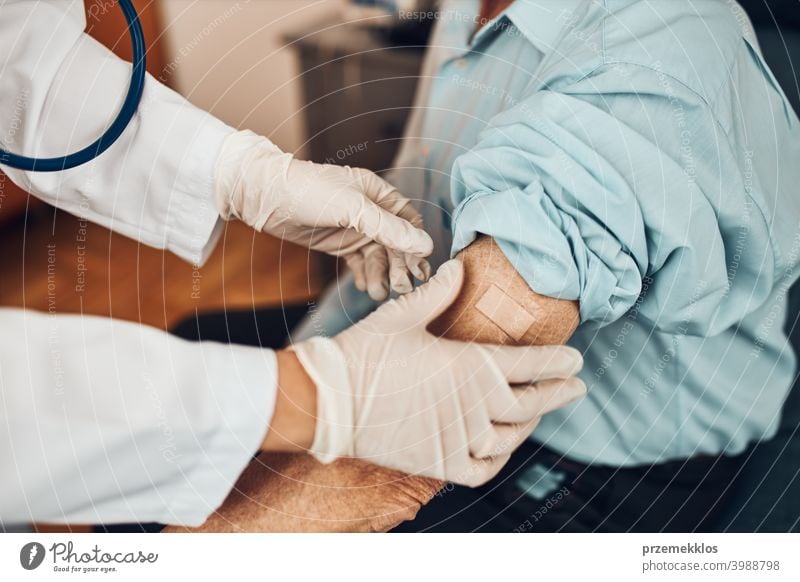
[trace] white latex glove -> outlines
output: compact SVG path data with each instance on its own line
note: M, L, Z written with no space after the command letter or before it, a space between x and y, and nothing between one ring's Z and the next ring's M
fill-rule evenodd
M578 351L564 346L532 347L504 347L465 343L435 337L425 327L450 306L459 293L463 279L463 267L457 259L444 264L430 282L411 293L382 306L370 316L334 338L315 338L292 347L317 388L317 425L311 453L325 463L342 456L358 457L390 468L475 487L489 480L501 469L513 451L530 435L542 415L584 396L586 386L574 376L583 365Z
M432 253L433 241L421 228L423 220L407 199L388 183L368 170L296 160L291 154L285 153L267 139L248 131L231 134L224 143L215 172L215 186L217 205L221 216L226 220L237 218L255 229L314 250L345 258L354 273L356 286L379 302L387 298L390 286L400 294L413 289L409 272L423 282L430 274L430 266L424 258Z

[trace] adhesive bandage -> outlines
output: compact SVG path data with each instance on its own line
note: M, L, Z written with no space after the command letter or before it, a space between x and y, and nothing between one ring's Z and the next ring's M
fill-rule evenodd
M536 320L536 313L531 313L519 304L496 285L492 284L475 305L476 309L490 320L511 338L515 341L519 341L533 324Z

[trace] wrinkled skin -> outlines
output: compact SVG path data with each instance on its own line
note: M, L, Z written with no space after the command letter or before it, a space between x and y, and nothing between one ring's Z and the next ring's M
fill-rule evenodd
M386 531L407 520L413 519L421 507L429 501L440 487L440 482L431 479L412 477L358 460L344 459L325 466L306 454L264 454L255 459L243 474L220 510L198 529L171 527L164 531L179 532L372 532Z

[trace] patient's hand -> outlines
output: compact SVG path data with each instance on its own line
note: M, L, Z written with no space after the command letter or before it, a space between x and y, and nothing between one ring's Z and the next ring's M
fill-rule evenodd
M308 455L290 455L262 454L245 472L234 490L217 513L199 531L386 531L413 517L445 484L429 478L410 476L355 460L344 459L324 466ZM544 297L533 292L491 238L484 237L477 240L459 255L465 266L464 285L458 299L445 314L432 324L430 331L452 339L500 344L537 345L564 343L573 333L579 321L577 302ZM493 283L530 313L536 313L536 320L517 342L478 310L474 305Z
M194 531L205 532L363 532L386 531L415 516L419 509L430 500L441 484L433 479L413 477L358 460L344 459L324 466L309 455L301 454L264 453L250 464L221 508L200 528L193 530L176 527L166 528L168 532Z

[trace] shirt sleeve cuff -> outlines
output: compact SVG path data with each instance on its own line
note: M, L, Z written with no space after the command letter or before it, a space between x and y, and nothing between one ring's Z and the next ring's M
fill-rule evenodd
M578 299L580 294L578 271L566 238L543 206L533 207L529 195L519 190L509 190L504 192L476 193L469 196L455 209L453 224L453 240L451 252L452 257L471 244L480 233L493 237L508 259L533 290L540 294L556 298L572 300Z
M189 262L199 266L205 263L218 242L223 230L223 221L219 215L214 192L214 169L224 141L234 130L210 115L203 113L204 118L200 127L192 131L192 140L195 145L189 150L183 162L172 196L175 211L170 213L170 222L167 235L167 249Z
M493 237L509 261L536 293L558 299L579 301L581 322L593 321L606 324L621 316L635 299L641 286L641 281L635 268L611 269L587 246L576 224L560 213L546 195L540 193L511 189L503 192L477 192L465 198L455 210L453 222L453 241L451 251L452 257L471 244L480 233ZM601 242L610 255L621 255L616 261L625 266L631 263L614 240Z
M277 360L274 350L209 343L202 344L209 383L218 394L217 403L220 417L216 430L209 434L197 437L204 439L203 446L180 489L176 491L169 505L165 519L167 523L193 527L202 525L211 514L221 506L241 474L259 450L268 430L273 415L277 390Z

